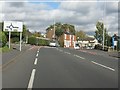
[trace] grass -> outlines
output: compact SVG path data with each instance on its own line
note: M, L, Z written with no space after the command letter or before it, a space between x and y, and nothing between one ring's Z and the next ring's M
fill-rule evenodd
M10 50L8 46L3 46L5 47L0 48L0 53L9 52L11 49Z

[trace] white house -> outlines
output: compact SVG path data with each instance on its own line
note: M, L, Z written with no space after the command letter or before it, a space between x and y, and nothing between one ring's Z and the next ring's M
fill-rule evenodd
M98 40L92 37L88 37L86 38L78 41L78 42L80 46L80 47L89 49L90 48L94 48L96 44L97 45L98 44Z

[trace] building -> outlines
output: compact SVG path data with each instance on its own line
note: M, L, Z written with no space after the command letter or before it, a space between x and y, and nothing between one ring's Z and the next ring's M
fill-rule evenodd
M76 40L76 36L68 33L64 33L63 37L64 35L64 48L74 48L75 45L77 41Z
M79 44L81 48L93 49L95 46L96 45L98 44L98 40L92 37L89 37L85 38L81 40L78 41Z
M46 38L49 38L51 41L54 37L54 29L50 29L52 30L48 30L46 34Z

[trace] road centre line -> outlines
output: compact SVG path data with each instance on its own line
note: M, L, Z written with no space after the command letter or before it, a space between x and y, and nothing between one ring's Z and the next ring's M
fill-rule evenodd
M77 58L86 59L82 57L74 54L74 56L79 57Z
M34 62L34 65L36 65L38 60L37 57Z
M39 50L36 52L39 53Z
M90 61L95 64L103 67L110 70L114 71L116 70L112 68L104 65L98 63L93 61Z
M62 50L58 50L62 52L64 51Z
M37 52L36 57L38 57L38 53Z
M70 54L72 53L66 52L63 53Z
M26 90L32 90L34 80L36 69L33 69L31 75L28 85L28 89Z

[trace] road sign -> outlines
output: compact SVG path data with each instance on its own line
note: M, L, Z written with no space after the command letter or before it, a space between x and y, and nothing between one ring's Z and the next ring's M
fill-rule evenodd
M23 23L22 22L14 21L4 21L4 26L3 31L14 32L23 32Z
M23 23L22 22L14 21L4 21L4 26L3 31L9 32L9 50L10 48L10 42L11 32L20 32L20 52L21 50L21 45L22 37L23 27Z

